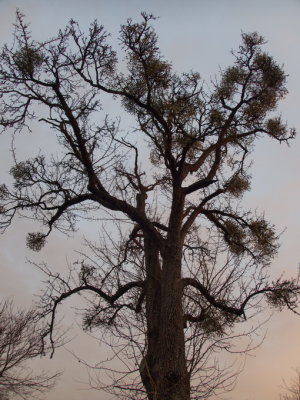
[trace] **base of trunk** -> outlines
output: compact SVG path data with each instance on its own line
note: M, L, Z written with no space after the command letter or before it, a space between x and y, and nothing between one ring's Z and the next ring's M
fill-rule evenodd
M157 365L153 365L150 360L147 362L147 356L142 361L140 367L140 373L142 381L146 390L148 399L151 400L190 400L190 379L188 374L183 374L178 371L166 371Z

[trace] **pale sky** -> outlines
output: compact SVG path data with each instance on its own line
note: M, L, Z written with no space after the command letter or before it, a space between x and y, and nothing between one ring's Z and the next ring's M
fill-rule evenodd
M284 119L300 133L300 0L182 0L108 0L50 0L0 0L0 45L11 40L16 7L20 9L31 23L33 37L42 40L52 36L72 18L78 21L83 28L87 28L90 22L96 19L112 34L112 42L116 44L119 27L128 18L138 19L141 11L148 11L159 17L155 24L159 37L160 48L165 58L172 62L174 69L180 72L192 70L197 71L208 81L218 73L220 67L225 67L233 61L229 51L239 45L241 32L257 31L268 40L267 49L284 68L288 76L288 96L279 107ZM283 271L288 276L295 275L300 261L300 210L299 206L300 188L299 176L300 164L300 138L298 137L289 147L265 140L257 142L254 158L252 191L244 198L244 204L253 209L264 210L267 218L276 225L278 231L284 231L281 238L282 245L278 256L273 264L274 276L279 276ZM265 327L267 331L263 344L248 359L244 370L234 391L225 397L232 400L277 400L284 380L288 381L294 374L293 369L300 367L300 318L285 312L274 315ZM80 246L81 238L79 234L73 240L54 233L45 249L38 256L25 248L25 236L28 231L37 230L33 222L19 221L0 238L0 297L14 296L16 304L22 306L30 305L33 294L38 292L43 278L26 260L49 260L55 269L63 268L68 258L72 258L73 250ZM46 396L46 400L81 400L84 396L90 400L110 398L96 391L80 391L85 386L80 382L87 381L86 371L65 349L59 349L53 360L37 361L38 367L43 366L48 369L66 369L65 373L58 387ZM65 347L70 351L74 351L92 361L105 356L104 351L97 342L86 338L76 328L71 335L77 337ZM0 183L5 182L11 163L9 149L10 137L0 137ZM30 136L20 138L20 158L30 142ZM88 235L89 228L85 223L80 230L80 234ZM72 313L66 316L67 321L72 322Z

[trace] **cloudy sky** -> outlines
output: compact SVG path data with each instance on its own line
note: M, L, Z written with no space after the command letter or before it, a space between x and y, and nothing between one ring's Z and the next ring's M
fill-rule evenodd
M31 23L33 36L41 40L52 36L72 18L77 20L84 29L96 18L112 35L112 42L116 44L119 27L129 16L137 20L141 11L149 11L159 18L155 23L162 52L178 72L192 70L199 71L202 77L208 80L218 74L219 68L228 66L232 59L229 51L239 45L241 32L257 31L268 40L267 49L284 68L288 76L288 95L280 107L283 117L300 132L300 0L189 0L183 1L173 0L79 0L0 0L0 44L11 41L16 8L20 9ZM264 210L266 215L277 227L278 231L284 231L281 238L282 245L279 254L272 267L275 277L284 272L288 276L295 275L300 261L300 210L299 206L300 190L299 174L300 160L300 137L288 147L267 141L258 142L254 156L252 191L244 199L246 204L253 209ZM232 400L278 400L284 380L288 381L293 376L295 368L300 367L300 318L283 311L273 316L266 326L266 338L263 344L250 356L234 390L228 397ZM31 302L33 293L40 291L42 275L27 263L25 259L46 259L57 268L66 264L66 260L72 257L73 249L80 245L80 236L70 239L54 234L47 247L39 256L32 255L25 247L25 234L34 226L34 222L19 221L0 238L0 297L14 296L17 305L29 306ZM81 392L86 376L86 371L69 352L75 351L81 356L92 362L104 356L104 351L94 340L84 338L75 327L73 332L74 340L57 352L53 360L38 361L38 365L51 369L60 368L66 371L62 381L55 390L47 395L47 400L78 400L85 396L92 400L106 397L97 391ZM9 151L10 137L0 137L0 179L4 182L12 161ZM22 138L17 142L26 149L30 142L30 137ZM85 224L79 233L88 234L89 229ZM66 319L72 321L72 313ZM22 147L18 152L22 157Z

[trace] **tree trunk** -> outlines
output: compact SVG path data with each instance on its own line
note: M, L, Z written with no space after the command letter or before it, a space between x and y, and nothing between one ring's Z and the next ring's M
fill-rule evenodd
M190 400L190 378L186 364L184 336L182 298L180 281L181 277L181 246L175 243L166 247L162 257L162 269L160 266L158 251L149 238L145 240L146 255L147 286L146 303L147 331L147 352L140 366L141 377L146 390L149 400ZM148 248L147 243L151 246Z
M142 381L146 390L147 394L149 400L158 400L157 393L157 382L159 378L157 367L159 363L159 337L160 329L159 329L161 310L161 268L159 258L159 251L155 244L148 234L144 232L145 259L147 280L146 295L146 304L147 340L146 346L147 346L146 354L141 363L140 368L140 373Z
M186 364L184 334L181 286L180 284L181 274L181 250L173 246L166 250L165 259L163 260L162 281L162 301L160 325L160 368L159 391L160 395L159 400L190 400L190 380Z

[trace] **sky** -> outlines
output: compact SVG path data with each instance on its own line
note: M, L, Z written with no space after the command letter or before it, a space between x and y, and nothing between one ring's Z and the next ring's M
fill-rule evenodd
M31 23L33 37L42 40L52 36L72 18L78 21L85 30L95 18L112 34L112 42L117 46L117 37L120 24L125 23L127 18L138 19L141 11L151 12L158 17L155 24L162 53L172 64L175 70L180 72L192 70L197 71L208 81L232 61L230 50L239 46L241 33L257 31L267 39L266 49L281 64L288 75L288 96L280 105L280 111L289 124L300 131L300 75L299 71L300 53L300 0L188 0L184 2L177 0L152 1L142 0L63 0L0 0L0 44L11 41L16 8L20 9ZM284 273L288 276L295 275L300 261L300 210L299 206L300 190L299 174L300 160L300 136L292 142L290 147L263 140L256 145L252 170L252 190L245 196L244 203L250 208L265 212L266 217L276 225L278 232L282 231L280 251L272 266L274 277ZM300 367L300 318L287 312L281 312L273 315L269 322L265 325L266 337L261 346L250 356L233 392L224 397L233 400L278 400L284 380L288 382L294 375L294 370ZM81 236L90 233L86 223L72 239L54 233L42 254L34 255L25 247L25 234L34 229L34 221L18 221L0 237L0 297L14 296L17 306L29 306L35 294L40 290L43 276L25 260L39 261L45 259L57 269L64 268L66 262L74 256L74 249L80 248ZM105 349L97 342L83 335L75 324L70 336L75 338L67 344L65 349L59 349L52 360L46 359L36 361L37 368L58 369L66 370L58 387L46 396L46 400L78 400L85 396L90 400L110 398L96 391L86 391L87 371L70 353L74 352L92 362L105 356ZM0 139L0 179L5 182L11 163L11 155L9 151L10 137L3 135ZM22 157L30 143L30 137L24 136L19 139L18 156ZM71 324L75 313L70 304L64 318ZM46 145L51 144L51 140L46 138Z

